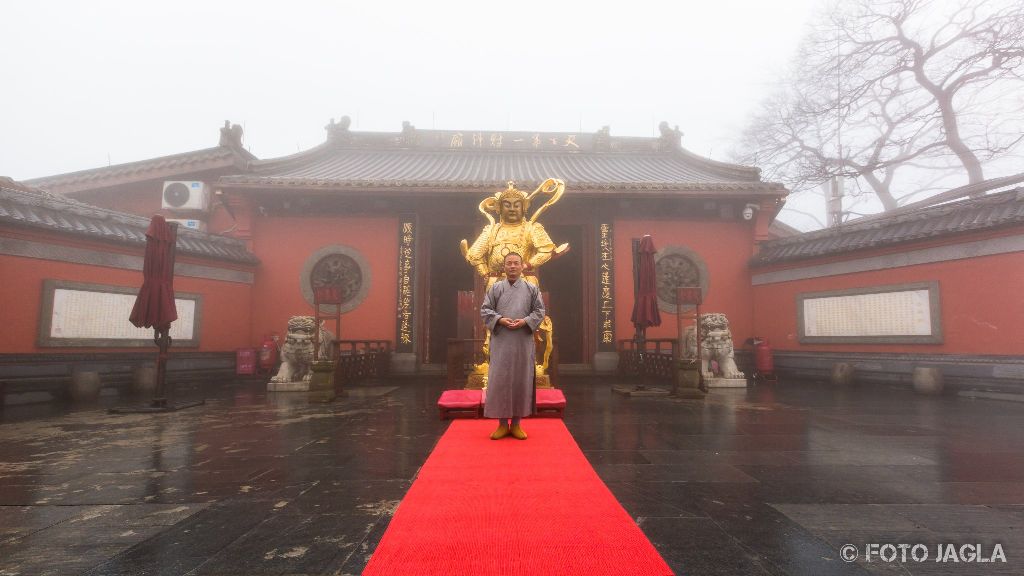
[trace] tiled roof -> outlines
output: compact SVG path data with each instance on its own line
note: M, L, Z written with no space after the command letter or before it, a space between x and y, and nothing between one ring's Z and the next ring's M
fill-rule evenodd
M253 155L243 149L233 146L217 146L217 147L122 164L44 177L24 181L28 185L61 194L71 193L114 185L159 178L163 176L222 168L234 168L243 170L248 162L255 159Z
M752 267L801 260L882 247L964 233L1024 224L1024 187L982 197L922 208L894 215L886 215L858 220L832 228L769 241L762 244L759 253L752 259Z
M146 244L145 234L150 222L148 218L96 207L17 183L7 178L0 178L0 224L23 226L69 234L92 239L136 246ZM179 228L177 247L180 253L247 264L256 264L259 260L248 251L244 242L235 239Z
M345 132L319 147L287 157L250 162L248 173L221 177L219 185L235 188L388 188L442 190L503 187L510 179L525 187L552 177L562 179L575 190L608 191L643 190L673 192L710 192L782 196L786 191L780 184L761 182L758 169L719 162L694 155L666 138L612 138L606 134L572 134L497 132L477 133L410 129L402 133L371 133Z
M795 236L801 234L800 230L784 223L776 218L771 224L768 231L774 238L779 238Z
M0 189L25 192L36 194L47 194L41 189L27 185L21 182L16 181L9 177L5 176L0 176Z

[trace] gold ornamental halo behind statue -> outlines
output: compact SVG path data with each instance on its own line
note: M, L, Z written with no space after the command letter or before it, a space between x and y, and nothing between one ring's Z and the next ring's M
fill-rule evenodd
M460 246L463 256L481 277L485 278L485 293L497 281L504 278L503 265L505 256L512 251L521 254L524 264L523 278L540 287L538 276L540 266L554 258L568 251L568 243L556 247L541 224L537 221L540 215L559 200L564 193L565 185L563 181L549 178L528 195L516 188L514 182L509 181L506 188L483 200L478 208L489 222L483 229L471 246L463 239ZM538 385L549 385L546 374L552 349L552 336L553 327L549 316L544 318L535 337L544 344L542 360L537 366ZM480 383L485 387L489 356L489 333L483 347L484 361L476 366L468 387L477 387L474 382ZM549 199L528 218L527 214L531 201L539 195L550 195ZM491 213L498 216L497 222Z

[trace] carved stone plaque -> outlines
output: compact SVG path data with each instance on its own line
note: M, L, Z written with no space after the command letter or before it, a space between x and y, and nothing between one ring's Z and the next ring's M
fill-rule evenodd
M300 278L303 295L308 304L313 305L313 290L334 287L338 290L340 298L340 312L347 312L358 306L365 298L369 290L370 278L370 270L366 261L358 251L348 246L332 245L317 250L307 259ZM321 312L330 312L335 306L321 304Z
M657 291L659 307L662 311L669 313L676 313L678 308L677 301L677 292L678 288L700 286L702 294L706 295L708 283L708 277L706 267L702 259L694 252L687 248L679 246L668 246L657 253L656 258L656 267ZM685 304L682 309L687 310L693 307Z
M313 267L311 274L311 282L313 289L326 288L337 288L340 293L338 296L341 304L343 305L351 301L358 293L362 285L362 272L357 262L347 254L335 253L322 257Z
M939 302L939 286L937 282L874 286L826 292L797 294L798 331L801 343L942 343L941 310Z
M133 287L93 284L51 279L46 279L43 284L42 301L38 344L42 347L153 347L153 329L136 328L128 320L140 288ZM170 334L176 347L199 347L201 296L197 294L178 292L174 301L179 318L171 324Z

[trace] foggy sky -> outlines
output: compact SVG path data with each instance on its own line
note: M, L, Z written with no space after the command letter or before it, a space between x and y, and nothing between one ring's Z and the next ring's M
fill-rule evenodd
M478 2L305 2L268 4L243 2L4 2L0 7L5 32L0 36L0 65L6 80L0 94L0 173L20 180L138 160L215 146L224 119L245 126L245 145L259 158L273 158L321 144L329 118L350 115L356 130L399 131L403 119L422 129L557 131L592 132L607 124L614 136L651 136L662 119L681 128L684 148L724 161L750 114L790 59L816 0L597 3L556 1Z

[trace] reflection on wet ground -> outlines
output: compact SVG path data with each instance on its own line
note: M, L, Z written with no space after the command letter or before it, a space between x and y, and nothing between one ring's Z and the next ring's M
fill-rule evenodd
M614 396L609 379L564 378L567 425L595 469L678 574L1022 574L1024 564L1024 404L915 395L909 390L881 387L838 389L822 384L792 382L712 393L705 401ZM445 427L434 406L443 384L442 379L394 380L354 389L332 404L310 403L303 394L266 394L261 383L234 383L207 393L206 405L163 415L109 415L99 408L7 407L0 425L0 575L75 574L115 575L176 574L359 574L382 535L392 514ZM866 544L925 544L931 557L925 562L863 562ZM985 560L999 543L1008 560L994 563L935 562L937 544L978 544ZM844 543L858 546L858 563L843 562L839 552Z

